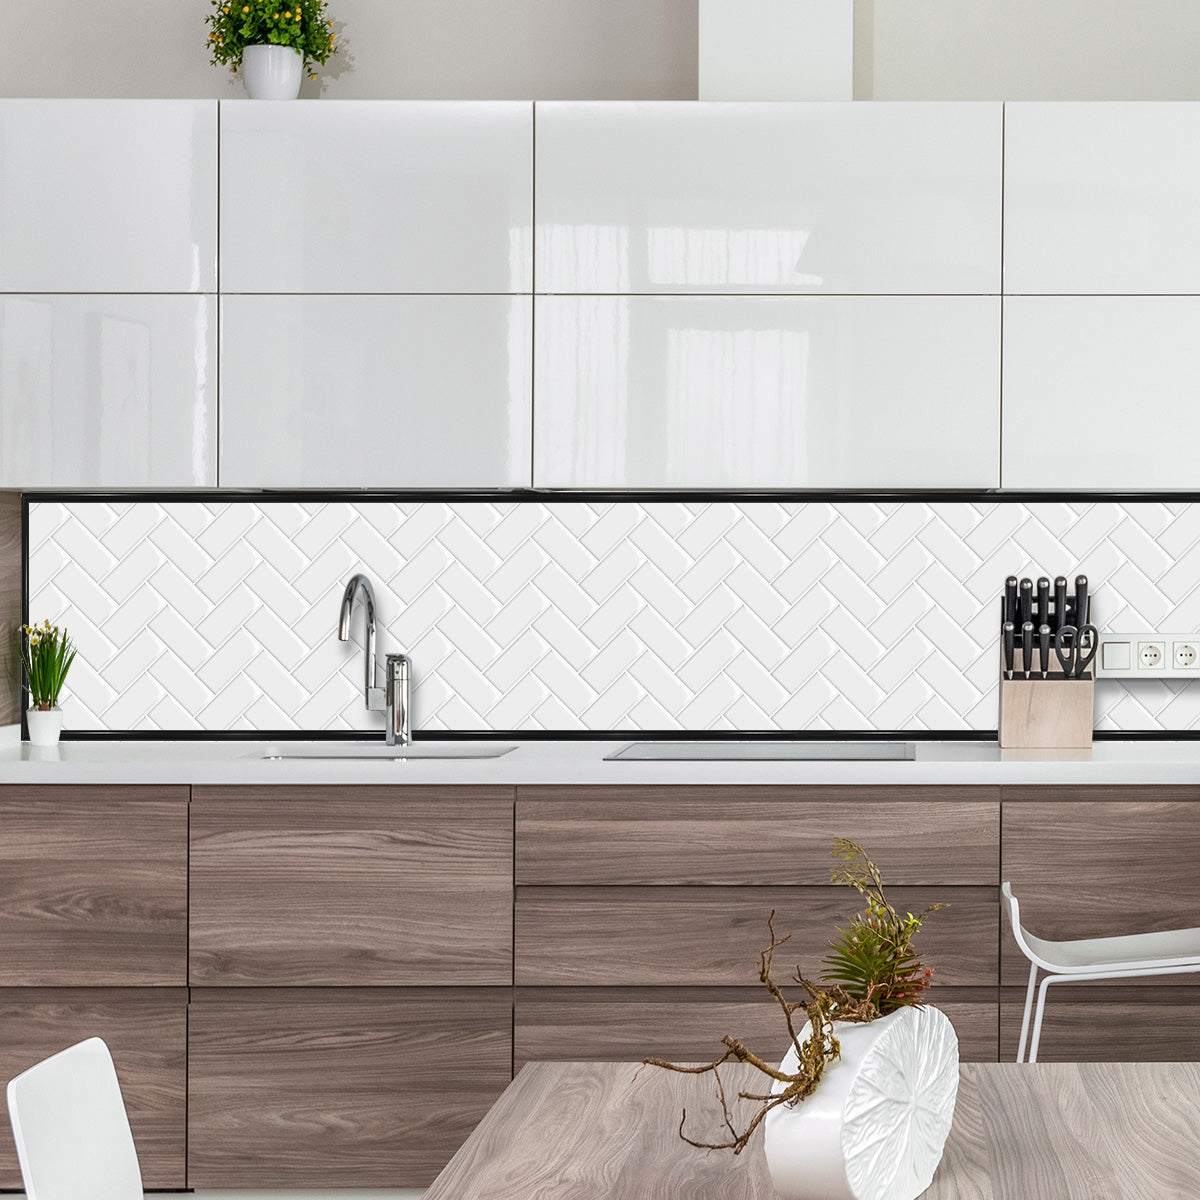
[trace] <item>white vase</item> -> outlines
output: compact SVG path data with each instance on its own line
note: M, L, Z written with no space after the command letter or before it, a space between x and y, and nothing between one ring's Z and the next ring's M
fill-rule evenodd
M249 98L261 100L293 100L297 98L301 84L303 60L299 51L292 47L269 44L259 44L245 47L242 58L242 66L245 85Z
M57 705L48 710L29 709L26 715L29 734L30 745L41 747L56 746L59 742L63 721L62 709Z
M958 1041L950 1021L939 1009L907 1006L868 1024L835 1024L835 1035L841 1044L841 1057L827 1065L821 1082L812 1095L793 1106L781 1105L766 1115L764 1144L768 1167L777 1192L788 1200L914 1200L930 1186L952 1123L959 1078ZM797 1069L798 1057L793 1046L780 1066L789 1075ZM810 1028L806 1024L799 1037L802 1043ZM778 1092L786 1085L776 1082L772 1090Z

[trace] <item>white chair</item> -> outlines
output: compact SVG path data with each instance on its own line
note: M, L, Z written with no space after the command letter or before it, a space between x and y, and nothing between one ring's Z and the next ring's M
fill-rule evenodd
M7 1102L25 1190L29 1200L144 1200L139 1164L114 1066L107 1045L99 1038L89 1038L40 1062L8 1082Z
M1016 943L1031 964L1019 1046L1016 1062L1024 1062L1038 968L1050 973L1042 979L1038 994L1028 1061L1036 1063L1047 991L1050 984L1200 972L1200 927L1129 935L1067 941L1051 941L1036 937L1021 926L1019 904L1008 882L1004 882L1001 889Z

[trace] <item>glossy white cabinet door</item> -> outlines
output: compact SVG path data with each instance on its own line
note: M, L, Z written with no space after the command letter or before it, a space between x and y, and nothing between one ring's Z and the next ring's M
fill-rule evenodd
M216 238L217 102L182 100L5 100L0 101L0 292L204 292L216 289Z
M221 287L223 292L440 293L510 293L531 291L532 103L520 102L322 101L318 103L227 101L221 104Z
M163 295L9 295L0 296L0 487L210 487L216 484L216 302L213 296Z
M1004 300L1003 450L1002 481L1005 488L1117 490L1200 489L1200 354L1200 297L1012 297Z
M555 103L537 104L536 258L535 291L556 293L998 293L1000 284L1002 106L998 103Z
M221 485L238 487L447 488L530 486L530 296L223 296L221 326Z
M567 297L537 297L535 327L535 485L550 487L653 488L909 488L997 486L999 470L999 299L990 297Z
M1005 153L1005 292L1127 294L1200 293L1200 104L1138 102L1134 103L1011 103L1006 106Z

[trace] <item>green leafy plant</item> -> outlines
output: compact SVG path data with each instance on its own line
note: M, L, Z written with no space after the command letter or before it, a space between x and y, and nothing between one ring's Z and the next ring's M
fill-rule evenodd
M57 703L68 672L75 658L76 649L65 631L45 620L42 626L21 626L19 632L20 654L27 678L27 684L34 708L48 711Z
M212 0L212 10L206 19L209 26L208 45L213 65L228 65L231 71L236 71L242 60L244 50L248 45L271 44L295 48L301 54L305 71L314 77L313 65L325 63L335 51L336 37L323 0Z
M866 899L866 910L853 918L846 929L839 928L824 962L823 982L839 986L856 999L872 1005L882 1016L905 1005L919 1004L921 994L930 986L934 969L921 964L912 944L927 914L946 906L935 903L918 914L907 912L902 917L886 898L880 871L855 842L838 837L832 852L842 863L831 870L831 881L853 887Z
M920 1005L934 973L918 960L912 943L928 913L947 906L935 903L921 913L900 915L886 899L880 871L857 843L838 837L831 853L840 862L831 869L831 881L853 887L868 901L865 911L852 919L847 929L839 929L830 945L821 984L810 982L797 968L793 980L805 989L807 1000L790 1002L772 978L774 954L791 936L776 937L772 912L767 921L770 943L759 955L759 979L780 1009L798 1058L797 1071L788 1074L750 1051L740 1040L727 1034L722 1040L725 1051L711 1063L693 1067L646 1057L642 1063L686 1074L714 1074L726 1139L720 1142L695 1140L683 1133L688 1116L684 1109L678 1135L691 1145L704 1149L731 1149L739 1155L769 1111L783 1104L793 1106L815 1092L828 1063L840 1058L841 1048L835 1033L836 1022L867 1023L906 1005ZM720 1067L731 1060L752 1066L768 1079L782 1085L778 1092L740 1091L736 1098L757 1104L748 1122L739 1131L720 1076ZM809 1032L802 1040L797 1032L793 1015L799 1010L807 1015Z

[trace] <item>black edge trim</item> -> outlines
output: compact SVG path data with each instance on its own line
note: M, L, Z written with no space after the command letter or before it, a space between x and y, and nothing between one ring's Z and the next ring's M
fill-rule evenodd
M82 492L45 490L22 492L23 584L23 623L29 623L28 537L29 504L39 502L82 503L149 502L459 502L674 502L733 501L870 503L883 501L954 502L1200 502L1200 492L1125 492L964 490L876 491L665 491L619 491L523 489L503 490L187 490ZM941 741L997 741L998 730L790 731L694 731L620 730L414 731L413 740L484 741L754 740ZM159 730L130 730L62 731L63 741L353 741L372 736L371 731ZM1144 730L1140 731L1095 731L1095 741L1200 741L1200 730ZM22 739L29 737L22 705Z

